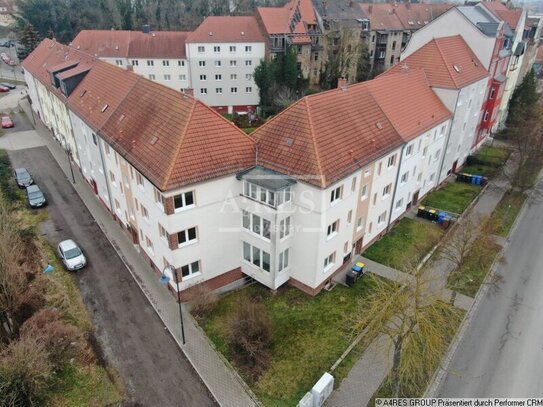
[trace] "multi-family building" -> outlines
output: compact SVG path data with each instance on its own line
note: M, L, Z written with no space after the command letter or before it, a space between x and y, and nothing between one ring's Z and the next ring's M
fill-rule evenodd
M204 283L213 289L238 283L248 276L274 290L287 282L311 294L319 292L351 258L381 236L413 204L438 185L438 169L444 152L452 114L433 90L424 69L412 69L389 74L371 81L304 97L259 128L252 137L245 134L200 100L84 54L74 48L45 39L23 63L33 108L46 123L56 113L48 107L50 94L54 93L68 114L67 126L79 158L76 163L92 190L139 249L150 270L167 273L171 265L180 273L182 294L186 295L194 285Z
M439 182L441 182L463 164L470 153L475 142L476 131L481 115L483 102L488 82L488 72L460 34L455 36L436 38L427 43L404 59L400 63L383 74L384 76L400 72L421 69L425 72L430 85L435 93L441 100L448 110L454 113L451 125L446 135L446 149L439 166Z
M186 46L191 75L191 87L195 90L193 95L222 113L243 112L254 110L259 102L259 93L253 77L255 69L265 57L265 42L256 18L252 16L216 16L206 18L200 26L187 37Z
M282 7L257 7L255 15L266 37L267 55L272 58L281 53L285 53L288 46L296 47L298 66L303 77L309 80L309 84L317 84L326 59L326 55L323 40L323 33L322 20L314 8L311 0L291 0Z
M487 86L484 97L482 112L476 131L476 136L474 140L474 147L479 145L496 129L498 116L505 87L506 77L511 49L513 32L506 23L497 19L485 6L478 4L474 6L460 6L452 8L437 18L432 22L414 33L402 54L402 60L431 41L435 38L448 37L460 34L489 74Z
M526 52L521 66L521 70L519 76L519 81L521 81L524 77L532 68L536 62L536 58L541 39L543 27L543 13L538 15L529 15L526 20L526 27L528 32L524 40L526 43Z

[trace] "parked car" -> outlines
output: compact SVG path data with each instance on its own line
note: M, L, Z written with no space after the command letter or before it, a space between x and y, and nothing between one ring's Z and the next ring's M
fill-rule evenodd
M26 189L28 202L31 208L37 208L44 207L47 203L46 199L43 193L38 186L34 184L27 187Z
M3 116L1 119L1 124L2 128L12 128L14 127L14 123L13 122L9 116Z
M31 176L28 171L24 168L18 168L14 170L14 173L17 184L20 188L25 188L33 184L34 182Z
M9 92L9 88L2 86L0 86L0 92Z
M11 90L16 89L16 85L9 83L0 83L0 86L5 87L6 87Z
M76 243L72 239L68 239L63 241L59 243L58 248L58 253L64 264L66 268L70 271L75 271L80 269L84 267L87 263L86 259L82 251Z

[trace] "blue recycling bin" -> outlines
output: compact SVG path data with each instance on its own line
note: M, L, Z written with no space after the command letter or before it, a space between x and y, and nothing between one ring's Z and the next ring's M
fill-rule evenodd
M447 214L445 213L447 212L441 211L440 211L438 215L437 221L440 226L443 222Z

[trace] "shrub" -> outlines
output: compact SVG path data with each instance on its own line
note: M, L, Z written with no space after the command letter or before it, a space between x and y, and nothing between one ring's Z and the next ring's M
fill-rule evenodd
M237 309L232 318L229 340L234 362L238 365L242 373L253 383L258 379L265 370L269 362L272 330L272 324L265 307L261 304L253 302L246 298L242 298L236 305Z
M213 310L218 300L218 296L209 288L204 284L200 284L191 289L191 292L189 301L191 308L191 312L194 317L198 320L202 320L210 314Z
M5 406L38 406L45 405L45 401L48 387L52 378L52 365L45 349L45 345L33 338L29 337L25 337L13 342L0 353L0 405Z

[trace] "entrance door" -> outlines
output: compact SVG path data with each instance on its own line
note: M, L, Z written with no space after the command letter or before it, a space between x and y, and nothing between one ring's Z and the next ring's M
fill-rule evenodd
M363 237L362 237L356 242L355 249L355 254L360 254L362 250Z
M413 195L412 200L412 205L416 205L418 201L419 197L420 190L416 191Z
M135 228L130 225L130 229L132 237L132 239L134 244L139 244L139 237L138 232Z

